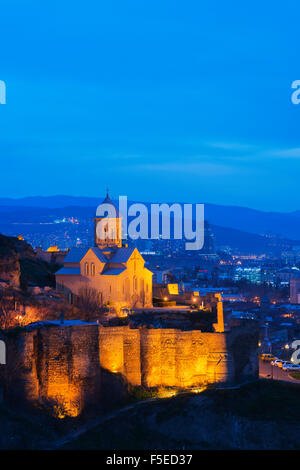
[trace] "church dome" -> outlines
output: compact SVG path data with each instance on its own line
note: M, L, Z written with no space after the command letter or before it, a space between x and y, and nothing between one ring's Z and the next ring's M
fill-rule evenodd
M114 207L114 208L116 212L116 216L117 218L121 217L119 210L117 206L112 200L110 197L108 191L105 198L102 202L101 205L104 204L109 204ZM97 217L97 213L96 211L96 215Z

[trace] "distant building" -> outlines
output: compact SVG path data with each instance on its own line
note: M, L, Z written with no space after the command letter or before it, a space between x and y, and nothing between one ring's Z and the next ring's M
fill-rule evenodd
M153 283L163 284L167 284L168 282L169 276L170 274L168 270L154 270L153 273Z
M56 253L60 251L57 245L53 246L50 246L47 250L47 252L54 252Z
M218 275L218 280L221 281L233 280L234 276L234 270L233 266L222 266L218 268L217 277Z
M246 301L245 297L241 294L222 294L222 299L225 303L225 301L230 302L244 302Z
M290 280L290 302L293 304L300 304L300 277L295 277Z
M212 255L216 256L215 245L214 240L214 236L210 226L209 222L205 220L204 225L204 244L200 252L200 255Z
M231 318L236 319L237 319L256 320L257 318L256 314L254 312L242 311L233 311L231 314Z
M264 266L261 270L261 279L262 283L265 283L271 285L276 285L277 283L277 270L273 268L265 267Z
M169 294L171 294L178 295L179 293L179 288L178 284L168 284L167 286Z
M280 283L284 283L286 284L290 283L291 279L299 276L300 278L300 271L297 267L293 266L295 267L286 267L279 270L277 274L278 279Z
M64 251L65 250L61 250L56 246L51 246L53 247L49 247L46 251L39 247L35 248L35 251L37 255L37 258L48 263L53 264L61 265L62 266L64 262L64 260L68 253L68 250Z
M239 281L243 279L245 279L253 283L259 284L262 282L261 273L261 268L257 267L236 267L235 270L234 275L234 279L235 281Z

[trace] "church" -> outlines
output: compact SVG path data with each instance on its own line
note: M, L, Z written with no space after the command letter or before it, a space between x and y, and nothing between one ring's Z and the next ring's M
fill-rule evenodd
M56 274L56 286L59 291L64 291L72 303L78 296L84 295L88 292L97 292L100 306L108 306L118 315L122 314L122 309L152 307L152 272L145 268L145 261L137 249L122 244L122 217L110 198L108 193L102 204L108 204L113 206L116 215L115 219L100 217L94 217L94 246L89 248L72 248L64 260L64 266ZM105 234L99 237L99 225Z

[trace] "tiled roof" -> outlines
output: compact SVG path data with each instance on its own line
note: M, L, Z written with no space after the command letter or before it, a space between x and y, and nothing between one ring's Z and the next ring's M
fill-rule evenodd
M109 262L112 263L123 263L127 262L130 257L135 249L135 247L120 247L122 248L118 248L115 254L116 255L113 255Z
M110 268L105 271L102 271L101 275L118 275L125 271L127 268L125 267L123 268Z
M72 248L64 260L64 263L79 263L89 249L90 248Z
M56 275L80 275L80 268L74 267L76 268L64 267L58 271L57 270Z
M106 263L107 263L107 259L100 249L96 247L92 247L91 249L101 262Z

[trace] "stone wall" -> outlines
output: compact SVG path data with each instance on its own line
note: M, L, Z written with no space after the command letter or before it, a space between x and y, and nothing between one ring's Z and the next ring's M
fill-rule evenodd
M258 373L257 342L257 331L247 326L236 328L229 332L221 333L203 333L199 330L185 331L174 329L130 329L129 326L106 327L95 324L86 324L60 325L57 321L54 325L42 324L15 332L7 337L7 364L3 380L6 397L17 400L25 398L29 402L41 402L50 406L59 417L70 416L77 416L85 409L100 403L103 397L108 401L110 396L121 394L127 389L126 383L134 386L187 388L200 386L209 383L234 383L256 377ZM103 393L102 379L105 374L106 393Z
M123 374L131 385L142 385L146 387L168 386L181 387L190 387L206 383L213 383L218 382L231 383L239 381L248 376L255 377L258 372L258 364L257 351L258 335L255 328L247 326L236 328L229 332L219 333L203 333L199 330L185 331L174 329L131 329L127 326L121 327L107 327L99 326L99 355L100 365L105 369Z
M79 415L83 409L96 402L100 392L101 378L99 359L98 336L98 325L62 326L52 326L29 328L7 335L7 363L4 381L4 391L6 399L16 401L25 401L29 403L40 402L51 408L58 417L70 416L74 417Z
M45 401L49 400L57 407L61 406L62 410L57 410L62 412L66 411L69 416L77 416L83 408L95 402L100 391L100 380L101 376L100 372L98 354L98 330L96 326L85 326L81 325L79 329L73 326L49 328L42 328L38 330L36 337L36 358L40 398Z

